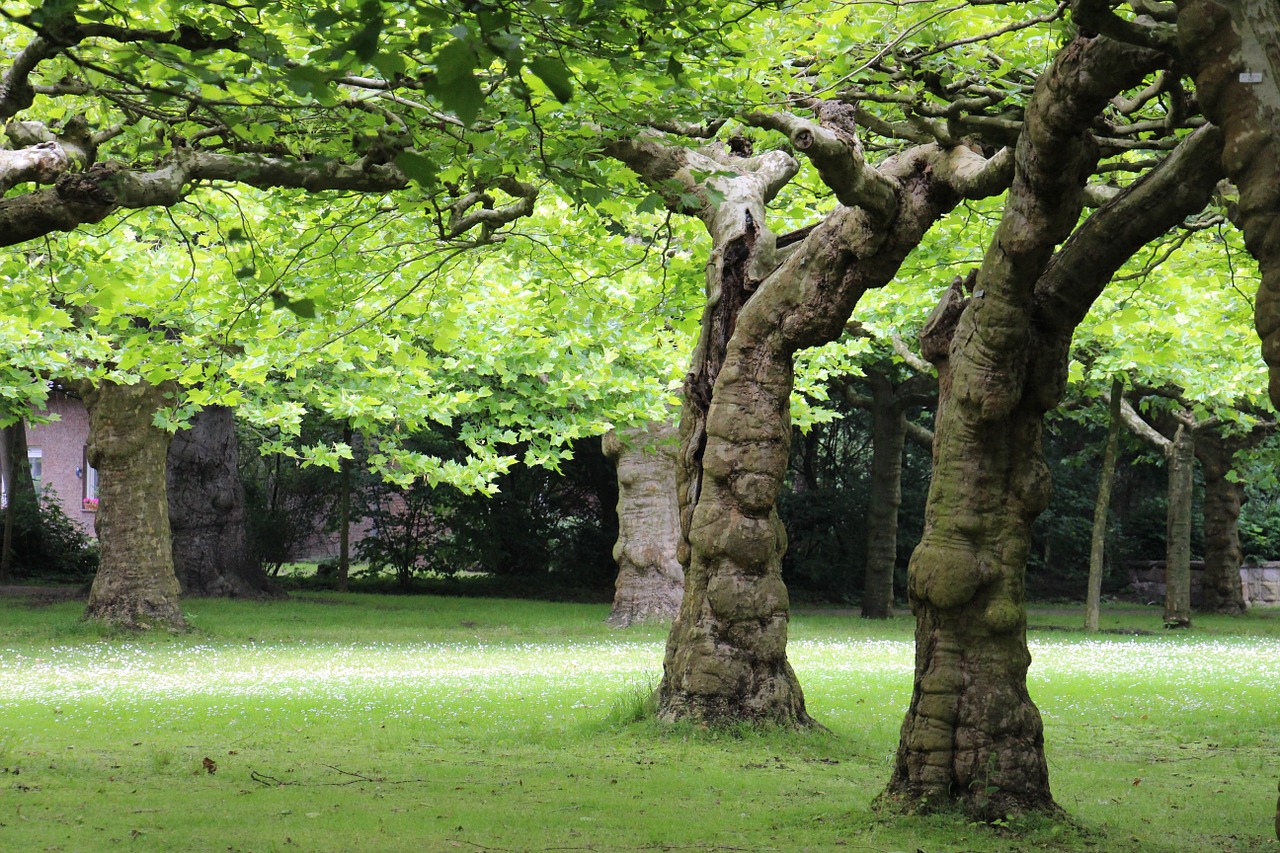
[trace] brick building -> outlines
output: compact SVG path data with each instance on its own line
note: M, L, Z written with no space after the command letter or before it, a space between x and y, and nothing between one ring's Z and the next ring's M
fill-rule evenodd
M59 418L51 423L27 423L28 455L36 488L55 493L66 515L93 536L97 497L97 472L87 464L86 454L89 425L87 411L82 401L57 387L50 391L45 410L38 412L41 416L56 414Z

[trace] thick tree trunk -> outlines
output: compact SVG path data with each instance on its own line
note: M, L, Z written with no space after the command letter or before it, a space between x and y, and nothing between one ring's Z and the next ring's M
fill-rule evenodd
M1203 590L1201 612L1241 615L1246 608L1240 577L1240 569L1243 559L1239 535L1238 521L1245 494L1244 483L1228 480L1237 445L1223 438L1216 430L1201 431L1196 437L1195 452L1201 463L1205 487L1203 510L1203 529L1205 541Z
M1168 492L1166 556L1164 622L1166 628L1189 628L1192 621L1190 587L1192 509L1194 486L1195 444L1194 429L1180 422L1167 454L1168 476Z
M934 468L923 539L911 559L908 592L917 621L916 680L886 798L916 810L957 806L987 821L1016 812L1057 810L1049 788L1040 715L1028 696L1024 578L1033 522L1048 502L1049 476L1041 451L1042 416L1062 399L1072 333L1116 270L1134 251L1204 204L1217 177L1212 173L1194 175L1205 146L1217 141L1210 133L1192 137L1157 169L1101 208L1077 228L1083 183L1098 156L1084 131L1113 94L1133 84L1161 61L1157 54L1122 46L1101 37L1079 37L1063 48L1037 84L1017 146L1015 175L1002 221L978 272L972 298L960 313L949 348L942 347ZM929 325L945 329L950 314L943 303Z
M5 509L3 541L0 545L0 580L9 580L12 571L16 516L25 508L35 507L37 497L28 456L25 422L20 419L0 432L0 453L4 453L3 468L4 483L8 504ZM40 530L35 530L36 535L40 535Z
M613 607L607 621L613 627L625 627L645 621L667 621L673 619L678 611L683 589L683 570L677 558L677 543L680 537L679 510L676 495L676 428L671 424L654 423L644 427L605 435L603 443L604 454L615 463L618 482L617 510L619 535L612 553L618 567Z
M191 428L177 433L170 444L167 459L168 507L175 572L184 596L264 597L277 594L252 550L246 529L245 498L239 475L234 415L229 408L217 407L203 410L195 416Z
M745 722L795 726L811 725L798 681L785 655L790 600L780 575L786 536L774 506L785 473L790 444L789 398L791 385L791 359L739 334L740 311L760 283L751 277L759 250L758 216L745 212L741 230L714 252L708 267L708 293L713 295L704 312L701 338L686 382L680 428L678 494L681 517L680 563L686 566L683 599L668 639L663 678L658 691L659 717L665 721L691 720L712 724Z
M1255 323L1262 340L1262 354L1270 369L1270 398L1280 408L1280 134L1275 133L1280 124L1280 5L1273 0L1177 0L1179 41L1183 59L1196 80L1196 96L1209 118L1224 131L1223 166L1240 191L1239 218L1247 248L1259 262L1262 278L1255 306Z
M1105 545L1109 509L1117 462L1123 386L1123 378L1115 377L1112 382L1109 403L1109 423L1093 521L1084 626L1086 631L1095 632L1099 629L1102 578L1104 571Z
M907 430L907 421L904 408L898 401L888 377L869 370L867 374L872 392L872 410L873 450L870 479L870 499L864 588L861 609L861 617L883 619L892 616L894 593L893 583L897 557L897 534L904 449Z
M171 435L153 425L154 414L167 403L167 395L174 390L167 384L157 386L142 382L130 387L104 382L96 386L79 388L88 409L90 421L88 460L99 472L99 506L95 522L100 547L101 563L90 592L85 617L136 630L159 626L180 631L186 627L179 603L180 590L173 563L166 486L166 458Z

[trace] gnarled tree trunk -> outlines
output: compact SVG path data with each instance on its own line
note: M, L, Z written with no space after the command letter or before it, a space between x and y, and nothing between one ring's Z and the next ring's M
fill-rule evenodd
M698 213L714 239L701 336L686 383L682 416L679 491L682 533L680 559L686 565L684 597L669 638L658 699L660 719L714 723L746 722L801 726L812 723L785 651L789 602L779 571L787 540L774 504L785 473L791 436L789 414L794 352L836 338L864 290L887 283L930 225L968 193L975 197L1000 191L1006 174L1004 157L995 167L963 146L947 149L927 144L890 160L879 171L866 165L855 139L836 113L830 127L777 114L749 116L749 121L788 133L797 147L806 151L826 180L833 166L839 173L841 206L786 252L775 252L775 239L765 226L764 205L795 172L795 162L780 151L754 158L691 151L643 139L614 143L608 150L638 172L678 210L690 195L705 200Z
M104 381L92 387L80 382L78 389L89 412L88 462L99 471L99 506L95 520L101 558L84 616L128 628L166 627L177 631L186 628L179 601L180 589L173 565L166 485L166 460L171 434L154 426L153 418L177 388L169 383L154 385L142 381L129 386Z
M1071 335L1116 269L1138 248L1204 205L1217 178L1216 170L1203 168L1205 147L1218 140L1208 131L1190 139L1158 168L1101 208L1071 234L1081 209L1081 188L1097 157L1085 130L1110 96L1132 84L1160 61L1153 52L1119 45L1102 37L1079 37L1061 51L1037 84L1018 143L1017 170L1001 224L976 277L972 298L960 313L949 348L933 348L941 376L934 473L927 506L925 534L912 557L908 589L917 622L915 684L886 798L918 810L957 805L988 821L1026 810L1055 810L1044 753L1042 721L1026 690L1027 651L1024 581L1032 524L1047 503L1050 477L1041 452L1042 416L1059 402L1065 387ZM930 325L941 334L953 312L938 311ZM1070 238L1055 255L1054 246L1070 233Z
M252 550L246 529L245 498L238 467L239 456L233 411L224 407L212 407L197 413L190 429L179 431L170 442L167 458L168 506L174 567L183 595L259 598L277 594Z
M603 441L604 454L615 464L619 488L617 509L619 536L612 553L618 567L613 608L606 622L615 627L624 627L640 622L673 620L679 607L683 588L683 571L677 557L677 543L680 537L679 512L676 494L676 430L673 424L653 423L644 427L606 434Z

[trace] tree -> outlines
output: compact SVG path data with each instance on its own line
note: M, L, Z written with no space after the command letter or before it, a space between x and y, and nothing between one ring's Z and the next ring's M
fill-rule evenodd
M1237 454L1260 444L1275 431L1275 421L1264 421L1245 431L1221 427L1204 431L1196 436L1195 452L1203 473L1205 493L1202 513L1205 542L1205 565L1201 611L1237 615L1243 613L1246 606L1240 580L1240 570L1243 560L1238 522L1245 497L1245 483L1236 471L1235 459Z
M175 573L183 596L265 597L275 593L249 541L244 490L239 474L239 451L233 411L225 407L210 407L195 415L191 428L175 433L168 447L166 484Z
M930 401L929 389L936 384L931 367L908 349L899 337L893 339L895 353L915 372L900 382L895 383L889 371L868 366L863 368L866 383L872 392L870 398L856 395L846 388L845 400L871 411L873 456L871 464L866 566L861 615L865 618L890 618L895 594L893 582L898 550L898 514L902 492L903 450L908 436L931 449L933 437L932 432L909 421L906 414L910 408Z
M1085 617L1085 631L1096 632L1099 627L1102 579L1104 571L1104 563L1107 520L1117 461L1121 420L1123 381L1120 377L1113 377L1109 399L1107 435L1095 508L1091 540L1089 570L1087 585Z
M1280 157L1280 142L1272 131L1280 117L1280 59L1273 47L1280 39L1280 12L1266 0L1245 0L1230 4L1209 0L1178 0L1176 21L1178 46L1194 78L1198 96L1208 117L1222 128L1226 139L1223 162L1226 173L1241 191L1237 218L1250 253L1259 261L1262 277L1255 305L1256 328L1262 341L1262 355L1270 369L1270 395L1273 405L1280 407L1280 228L1276 227L1280 208Z
M14 542L17 531L16 520L21 513L33 514L37 501L27 450L25 423L20 419L0 430L0 473L3 477L3 485L6 502L4 509L3 542L0 546L0 581L6 581L10 578L13 566Z
M1192 619L1190 579L1192 508L1196 436L1200 431L1218 424L1216 417L1199 422L1189 409L1166 412L1167 431L1174 434L1166 435L1151 425L1126 401L1121 402L1121 411L1125 424L1137 435L1159 449L1166 459L1169 480L1166 536L1164 625L1168 628L1190 628Z
M679 514L676 496L676 431L674 425L655 422L643 427L605 434L603 448L605 454L616 466L618 485L618 540L612 551L618 568L613 606L607 622L616 627L626 627L637 622L672 619L678 610L683 589L683 573L675 552L679 536Z
M72 386L84 401L91 420L86 461L99 471L99 509L95 516L95 527L100 545L101 565L94 579L85 613L87 617L134 630L161 626L180 631L187 625L179 605L180 589L174 569L166 485L166 463L171 434L155 425L155 415L171 402L178 386L173 382L118 385L108 380L94 385L84 379Z

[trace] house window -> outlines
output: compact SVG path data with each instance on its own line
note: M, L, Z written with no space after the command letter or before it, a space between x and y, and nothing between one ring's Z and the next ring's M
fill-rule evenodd
M27 455L31 471L32 480L36 491L40 492L43 473L43 453L42 448L36 447L29 447Z
M83 509L92 511L97 510L99 501L98 494L99 477L97 469L89 465L87 458L87 448L86 446L82 470L84 491L83 500Z

